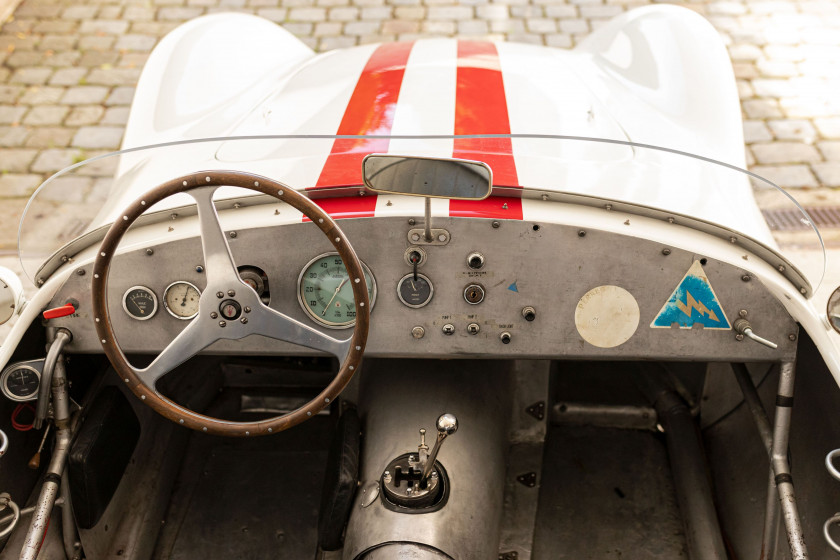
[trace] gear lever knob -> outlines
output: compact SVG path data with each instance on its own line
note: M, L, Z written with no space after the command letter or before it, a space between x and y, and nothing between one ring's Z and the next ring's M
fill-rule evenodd
M454 434L458 428L458 422L456 417L453 414L447 413L441 415L437 420L436 424L437 430L439 433L439 438L440 440L440 433L446 436Z
M457 418L452 414L446 413L437 418L436 426L438 433L436 442L426 462L421 479L421 483L427 480L434 468L435 461L443 441L446 437L455 433L458 428L458 423Z

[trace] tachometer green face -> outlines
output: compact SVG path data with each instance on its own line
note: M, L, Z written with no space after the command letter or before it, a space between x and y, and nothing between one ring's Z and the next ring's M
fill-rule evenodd
M341 257L336 253L329 253L313 259L303 270L299 279L299 301L304 310L316 321L330 328L347 328L355 325L356 310L351 282ZM376 287L374 278L366 265L362 263L372 310L376 295Z

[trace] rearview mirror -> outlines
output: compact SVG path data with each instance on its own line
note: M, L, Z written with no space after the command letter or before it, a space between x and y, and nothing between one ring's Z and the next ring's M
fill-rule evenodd
M490 195L492 183L492 171L485 163L475 161L447 158L432 158L376 154L370 154L363 161L364 184L374 192L440 198L471 200L482 200Z
M20 280L16 274L11 270L4 267L0 267L0 324L4 324L21 311L25 301L23 288Z

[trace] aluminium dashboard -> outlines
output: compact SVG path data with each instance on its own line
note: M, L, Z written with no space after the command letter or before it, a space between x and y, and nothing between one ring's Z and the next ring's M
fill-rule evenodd
M407 218L380 217L339 220L339 225L375 279L378 293L373 311L366 355L388 357L661 359L680 360L758 361L788 359L795 354L797 326L782 306L757 279L744 270L702 255L631 236L572 226L520 221L437 217L433 226L447 230L451 238L443 245L421 245L426 257L417 269L435 288L430 302L421 308L407 307L398 295L398 282L413 271L405 255L410 246ZM147 286L160 302L166 287L177 281L189 282L202 291L205 284L200 239L190 237L118 254L112 263L107 295L115 333L125 353L156 353L163 349L188 323L160 310L146 321L133 320L122 308L122 297L131 287ZM326 329L305 314L298 299L298 282L302 269L316 257L333 249L321 232L311 222L239 230L228 240L236 264L264 270L270 284L270 306L337 339L351 336L349 330ZM51 326L69 328L75 336L67 352L101 353L91 314L90 284L92 264L78 267L86 273L71 275L52 301L54 307L73 299L79 304L75 315L49 321ZM221 340L204 351L213 354L308 355L315 351L259 336L252 336L239 341ZM776 351L748 340L738 340L731 326L743 310L756 333L779 344ZM706 278L711 296L686 295L677 290L690 275ZM474 305L465 301L465 289L475 283L484 288L484 300ZM470 268L467 256L477 252L485 258L481 269ZM682 311L693 328L679 328L676 321L666 324ZM526 320L525 308L534 308L533 321ZM720 328L708 328L711 315Z

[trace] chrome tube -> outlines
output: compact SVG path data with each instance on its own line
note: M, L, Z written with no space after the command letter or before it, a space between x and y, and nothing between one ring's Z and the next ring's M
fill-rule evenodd
M41 429L48 413L53 374L63 349L72 339L71 333L65 329L58 329L54 340L50 346L46 357L41 377L35 415L34 424L34 429Z
M61 480L60 487L61 497L64 501L64 505L61 512L62 528L62 536L65 553L68 560L80 560L81 556L81 544L74 518L70 489L66 471Z
M777 397L773 436L771 462L774 475L774 480L782 510L782 515L787 533L788 540L793 560L804 560L808 558L808 554L799 517L794 488L788 460L788 450L793 402L795 374L795 368L793 362L782 362Z

